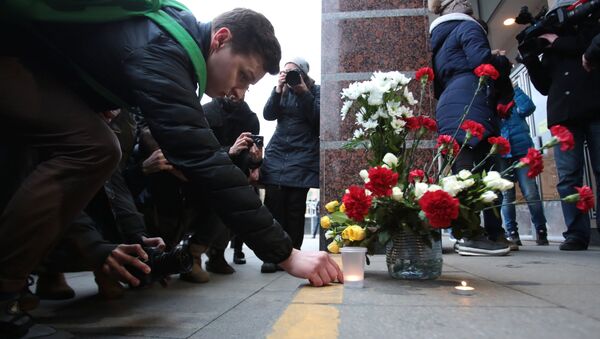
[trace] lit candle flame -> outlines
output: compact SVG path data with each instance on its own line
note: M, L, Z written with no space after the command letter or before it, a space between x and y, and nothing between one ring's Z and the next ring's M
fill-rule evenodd
M467 285L466 281L462 281L461 284L464 288L465 285L466 287Z

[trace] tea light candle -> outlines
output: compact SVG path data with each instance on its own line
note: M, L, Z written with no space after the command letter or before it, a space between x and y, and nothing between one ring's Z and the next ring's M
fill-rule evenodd
M364 269L366 249L365 247L344 247L341 249L342 257L342 262L344 278L344 288L364 288Z
M470 286L467 285L466 281L462 281L460 285L454 287L454 293L460 295L466 295L466 296L475 294L474 293L474 288Z

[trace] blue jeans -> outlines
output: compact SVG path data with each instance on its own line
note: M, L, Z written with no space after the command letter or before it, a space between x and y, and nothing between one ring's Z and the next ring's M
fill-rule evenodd
M505 178L514 182L518 182L520 188L528 204L532 222L537 232L543 231L547 231L546 226L546 220L536 181L527 176L528 168L523 168L515 169L506 175ZM508 234L518 231L516 216L516 209L513 203L516 199L516 189L514 188L503 192L503 203L501 211L505 227ZM515 162L519 161L520 156L516 156L509 158L502 158L502 162L501 166L502 170L509 167Z
M565 152L560 151L560 145L555 146L554 151L555 159L559 180L557 187L558 192L561 198L565 197L576 192L574 186L582 186L583 182L584 152L584 141L587 141L591 162L592 169L596 180L596 200L598 200L598 190L600 183L600 120L586 121L577 124L564 124L573 133L575 142L575 146L573 150ZM567 239L573 239L588 244L590 237L590 220L589 215L578 210L575 203L571 203L561 202L565 222L567 229L562 235Z

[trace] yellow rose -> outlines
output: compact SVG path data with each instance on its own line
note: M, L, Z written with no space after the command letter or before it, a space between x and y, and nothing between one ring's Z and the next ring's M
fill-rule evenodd
M343 213L347 212L346 211L346 208L344 203L343 202L340 206L339 211Z
M345 239L351 241L359 241L365 239L366 235L365 229L357 225L352 225L345 228L341 235L343 239Z
M331 226L331 221L329 217L327 216L323 216L320 220L320 224L322 228L327 229Z
M326 204L325 207L328 212L331 213L335 212L337 206L338 208L339 204L339 201L338 203L337 199Z
M337 241L333 240L327 247L328 251L334 254L340 253L339 252L340 250Z

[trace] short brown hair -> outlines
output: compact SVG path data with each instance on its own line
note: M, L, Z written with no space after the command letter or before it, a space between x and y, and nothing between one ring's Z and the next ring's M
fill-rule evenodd
M256 55L262 59L264 69L271 74L276 75L279 71L279 65L281 57L281 47L275 35L273 26L265 16L252 10L243 8L237 8L221 14L212 21L214 31L224 27L229 29L232 34L232 52L247 55Z

